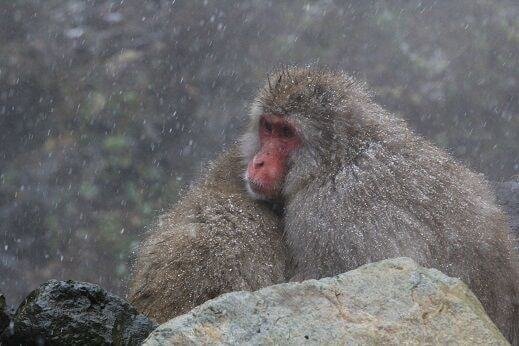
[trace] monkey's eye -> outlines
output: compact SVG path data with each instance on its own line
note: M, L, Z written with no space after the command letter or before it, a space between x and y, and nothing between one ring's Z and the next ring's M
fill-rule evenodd
M282 128L282 133L283 137L288 138L289 138L293 137L294 133L292 129L289 126L285 125Z
M268 133L271 133L273 129L271 123L265 120L263 120L263 126Z

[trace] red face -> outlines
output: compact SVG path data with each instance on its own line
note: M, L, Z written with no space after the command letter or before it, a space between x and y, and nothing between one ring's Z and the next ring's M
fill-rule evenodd
M263 199L275 199L280 193L287 170L287 162L292 152L301 146L301 141L296 131L295 126L286 119L275 115L262 115L260 119L259 129L260 149L248 164L246 176L250 190Z

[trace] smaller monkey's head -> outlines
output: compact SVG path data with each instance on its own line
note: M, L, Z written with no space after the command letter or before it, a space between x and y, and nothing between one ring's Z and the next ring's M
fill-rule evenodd
M287 68L270 76L266 85L261 89L250 110L250 123L247 131L242 138L242 151L246 166L245 179L248 191L256 198L267 200L279 200L320 175L319 170L329 167L333 163L337 147L346 143L339 139L349 132L356 132L349 121L351 105L351 90L355 89L353 80L342 73L336 73L308 68ZM361 93L355 97L368 96Z

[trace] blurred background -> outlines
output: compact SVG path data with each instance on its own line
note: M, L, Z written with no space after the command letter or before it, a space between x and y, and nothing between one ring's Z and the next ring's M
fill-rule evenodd
M123 297L130 268L130 254L154 217L173 204L181 192L226 143L231 143L244 124L247 105L267 73L280 64L316 63L348 71L368 82L382 105L406 118L412 127L488 178L499 182L519 173L519 3L515 0L397 1L317 1L97 0L0 0L0 288L10 304L17 304L27 293L49 278L82 280L97 283Z

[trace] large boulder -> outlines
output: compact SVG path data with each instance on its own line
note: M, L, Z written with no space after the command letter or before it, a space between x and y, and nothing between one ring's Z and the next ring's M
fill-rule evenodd
M94 284L70 281L61 281L51 280L32 292L18 308L13 318L11 326L5 329L0 338L0 344L13 345L26 345L39 344L58 345L85 344L100 345L104 344L123 345L139 345L156 326L151 320L140 314L126 301L105 291L99 286Z
M481 344L508 345L507 341L486 314L481 304L464 283L457 279L448 277L437 270L420 267L412 259L398 258L366 265L336 277L270 286L255 292L235 292L223 295L196 308L187 314L175 318L157 328L146 340L145 345L194 344L402 344Z

